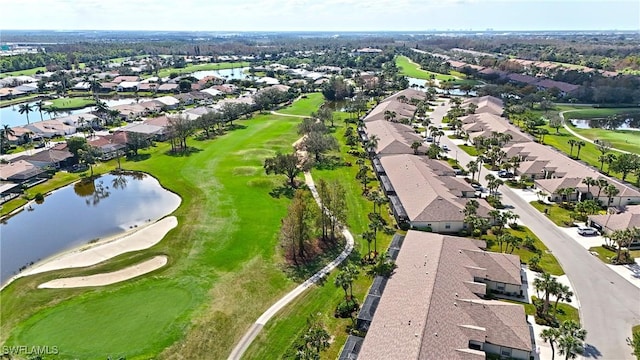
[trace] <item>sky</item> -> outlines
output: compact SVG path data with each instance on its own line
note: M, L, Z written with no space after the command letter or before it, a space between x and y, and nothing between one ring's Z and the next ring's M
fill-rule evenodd
M351 0L0 0L0 29L83 30L153 30L210 31L375 31L484 30L640 30L640 0Z

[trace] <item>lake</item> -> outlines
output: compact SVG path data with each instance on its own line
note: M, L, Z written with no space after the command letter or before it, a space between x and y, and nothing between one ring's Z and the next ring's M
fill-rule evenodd
M581 129L598 128L610 130L640 130L640 113L636 114L630 114L614 117L591 119L572 119L571 122L576 128Z
M104 175L92 181L79 182L62 188L45 197L44 203L39 204L33 203L25 210L7 219L0 224L0 282L4 283L24 266L89 243L95 239L109 237L157 220L176 210L181 201L179 196L161 187L156 178L140 173L132 175Z
M19 106L17 103L16 105L0 108L0 123L2 126L6 124L11 127L22 126L27 124L25 115L18 112ZM109 106L113 106L125 104L130 104L135 102L135 98L122 98L120 99L100 99L103 101ZM73 114L87 113L94 110L94 106L91 106L80 109L59 112L58 117L61 117ZM35 107L36 102L31 102L27 103L34 107L34 111L29 114L30 123L40 121L40 114ZM48 121L49 117L47 113L43 112L43 119ZM151 98L139 98L140 102L151 100Z

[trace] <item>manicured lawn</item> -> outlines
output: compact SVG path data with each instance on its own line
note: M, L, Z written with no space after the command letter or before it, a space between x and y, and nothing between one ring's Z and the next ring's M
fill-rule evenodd
M218 70L236 68L249 66L249 62L224 62L222 63L211 63L192 65L188 65L183 68L164 68L159 71L158 74L159 77L167 77L172 73L185 74L192 73L196 71L213 70Z
M244 359L255 359L280 358L306 329L306 321L310 314L319 314L330 335L334 337L329 349L322 353L322 358L331 359L337 358L348 335L346 331L347 326L351 325L351 320L335 318L333 314L336 306L344 297L342 289L334 287L335 270L322 285L316 286L307 291L278 314L269 322L258 336L245 354ZM368 251L366 241L361 241L360 234L365 231L368 223L367 213L372 211L372 202L366 201L362 194L362 185L355 180L357 166L350 167L340 167L333 170L312 170L314 180L324 179L328 181L337 180L344 186L347 192L348 212L347 224L357 243L353 255L356 260ZM361 273L358 279L354 284L354 295L361 305L372 282L372 278L368 278L361 267ZM344 123L336 121L338 125L335 135L341 144L341 155L344 160L354 163L356 159L345 152L349 149L343 143ZM384 251L390 243L391 237L379 233L378 238L378 251ZM342 118L349 115L340 112ZM370 185L378 186L373 180Z
M604 118L608 116L620 114L635 113L640 112L640 108L636 107L628 108L601 108L585 107L565 106L561 106L557 108L566 111L564 114L565 119L581 119Z
M474 146L464 145L458 145L458 147L467 153L472 156L478 156L478 152L477 150Z
M567 224L571 222L571 216L570 218L571 211L563 208L556 204L550 205L537 201L533 201L529 203L535 208L542 213L544 213L545 209L548 209L548 218L552 221L558 226L563 227L568 227Z
M557 316L559 323L561 323L566 320L573 320L580 323L580 318L578 309L566 303L560 302L558 305L558 311ZM523 305L527 315L535 315L536 311L534 305L530 303L526 303L512 300L502 299L500 301ZM551 297L551 312L553 312L554 301L554 297Z
M451 75L432 72L430 71L421 69L419 65L411 61L408 57L404 56L396 56L396 64L400 70L401 75L404 75L410 77L427 80L433 77L438 80L456 80L457 78Z
M296 129L299 119L269 115L265 115L237 123L246 126L214 139L200 142L190 139L188 144L198 150L186 157L167 154L170 145L163 143L141 153L151 155L147 160L122 162L125 169L145 171L158 178L161 184L182 197L182 205L174 212L179 224L157 246L144 251L122 255L106 263L85 269L65 270L21 278L0 292L2 314L8 314L0 325L0 342L10 345L38 345L48 331L67 335L62 358L104 358L108 353L132 359L145 359L180 353L185 358L224 359L252 322L278 298L296 285L282 271L277 249L277 234L289 200L270 196L269 192L284 181L283 177L265 175L262 166L264 159L278 151L290 151L291 145L297 138ZM119 284L92 289L36 290L37 285L53 278L101 272L138 262L156 254L168 254L169 265L149 276L145 276ZM97 326L106 326L99 334L111 332L111 336L94 336ZM93 308L94 303L100 305L100 311L81 311ZM147 315L158 319L140 320Z
M557 260L552 254L548 252L548 248L542 242L531 230L521 225L520 228L516 230L508 228L506 229L513 235L524 239L527 235L534 239L534 244L535 248L541 251L539 266L545 271L553 275L559 276L564 274L564 272ZM530 259L537 254L526 248L522 247L519 249L515 249L512 254L520 256L521 262L524 263L528 263ZM495 236L491 234L482 236L483 240L487 241L487 251L500 252L499 244L495 240Z
M35 75L37 71L47 72L46 67L38 67L34 68L22 70L9 72L4 72L0 74L0 78L2 78L12 76L18 76L22 75L31 76Z
M318 109L325 101L323 95L320 93L312 93L308 94L305 94L306 98L302 98L296 102L293 106L276 111L280 113L295 115L308 116L313 112L316 112Z
M72 97L73 98L60 98L51 100L51 105L46 107L55 107L59 110L70 110L83 108L95 104L94 98Z
M592 128L590 129L579 129L572 126L572 130L584 137L593 140L599 140L609 142L612 146L614 148L640 154L640 131L628 130L612 130Z
M605 248L601 246L596 246L598 247L592 247L588 250L591 252L595 252L600 260L607 264L611 264L611 258L615 256L616 252ZM640 250L631 250L630 253L631 257L636 258L640 258Z

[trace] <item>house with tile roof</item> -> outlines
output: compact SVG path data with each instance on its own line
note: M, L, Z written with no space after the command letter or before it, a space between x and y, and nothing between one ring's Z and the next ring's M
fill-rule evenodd
M434 232L443 233L456 233L466 228L464 209L468 201L475 197L475 189L461 178L450 176L451 172L441 172L442 167L449 166L443 162L439 162L436 166L434 161L430 161L422 157L410 154L401 154L399 155L391 155L380 158L381 165L384 169L388 184L384 186L389 198L394 215L399 223L408 223L411 228L418 229L429 229ZM488 214L491 208L485 200L477 199L479 206L477 212L478 216L489 218Z
M359 350L358 358L370 360L381 359L473 359L484 360L489 353L514 359L529 360L533 350L530 330L524 309L521 305L485 299L488 287L486 281L512 285L515 289L522 285L522 278L519 258L514 255L484 252L482 248L486 245L482 241L410 230L404 240L396 261L397 268L393 276L388 279L371 323Z

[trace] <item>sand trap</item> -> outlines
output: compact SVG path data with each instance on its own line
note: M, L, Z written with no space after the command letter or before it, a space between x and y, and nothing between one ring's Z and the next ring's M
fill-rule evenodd
M3 287L7 285L17 278L49 271L62 269L84 267L94 265L119 255L129 252L137 251L149 248L160 242L169 231L177 226L177 219L173 216L169 216L137 230L106 240L61 254L50 259L36 264L10 279Z
M145 274L160 268L167 264L168 260L167 256L160 255L143 262L114 272L75 277L63 278L50 281L39 285L38 288L72 288L98 286L103 286L112 284L131 279L138 276Z

